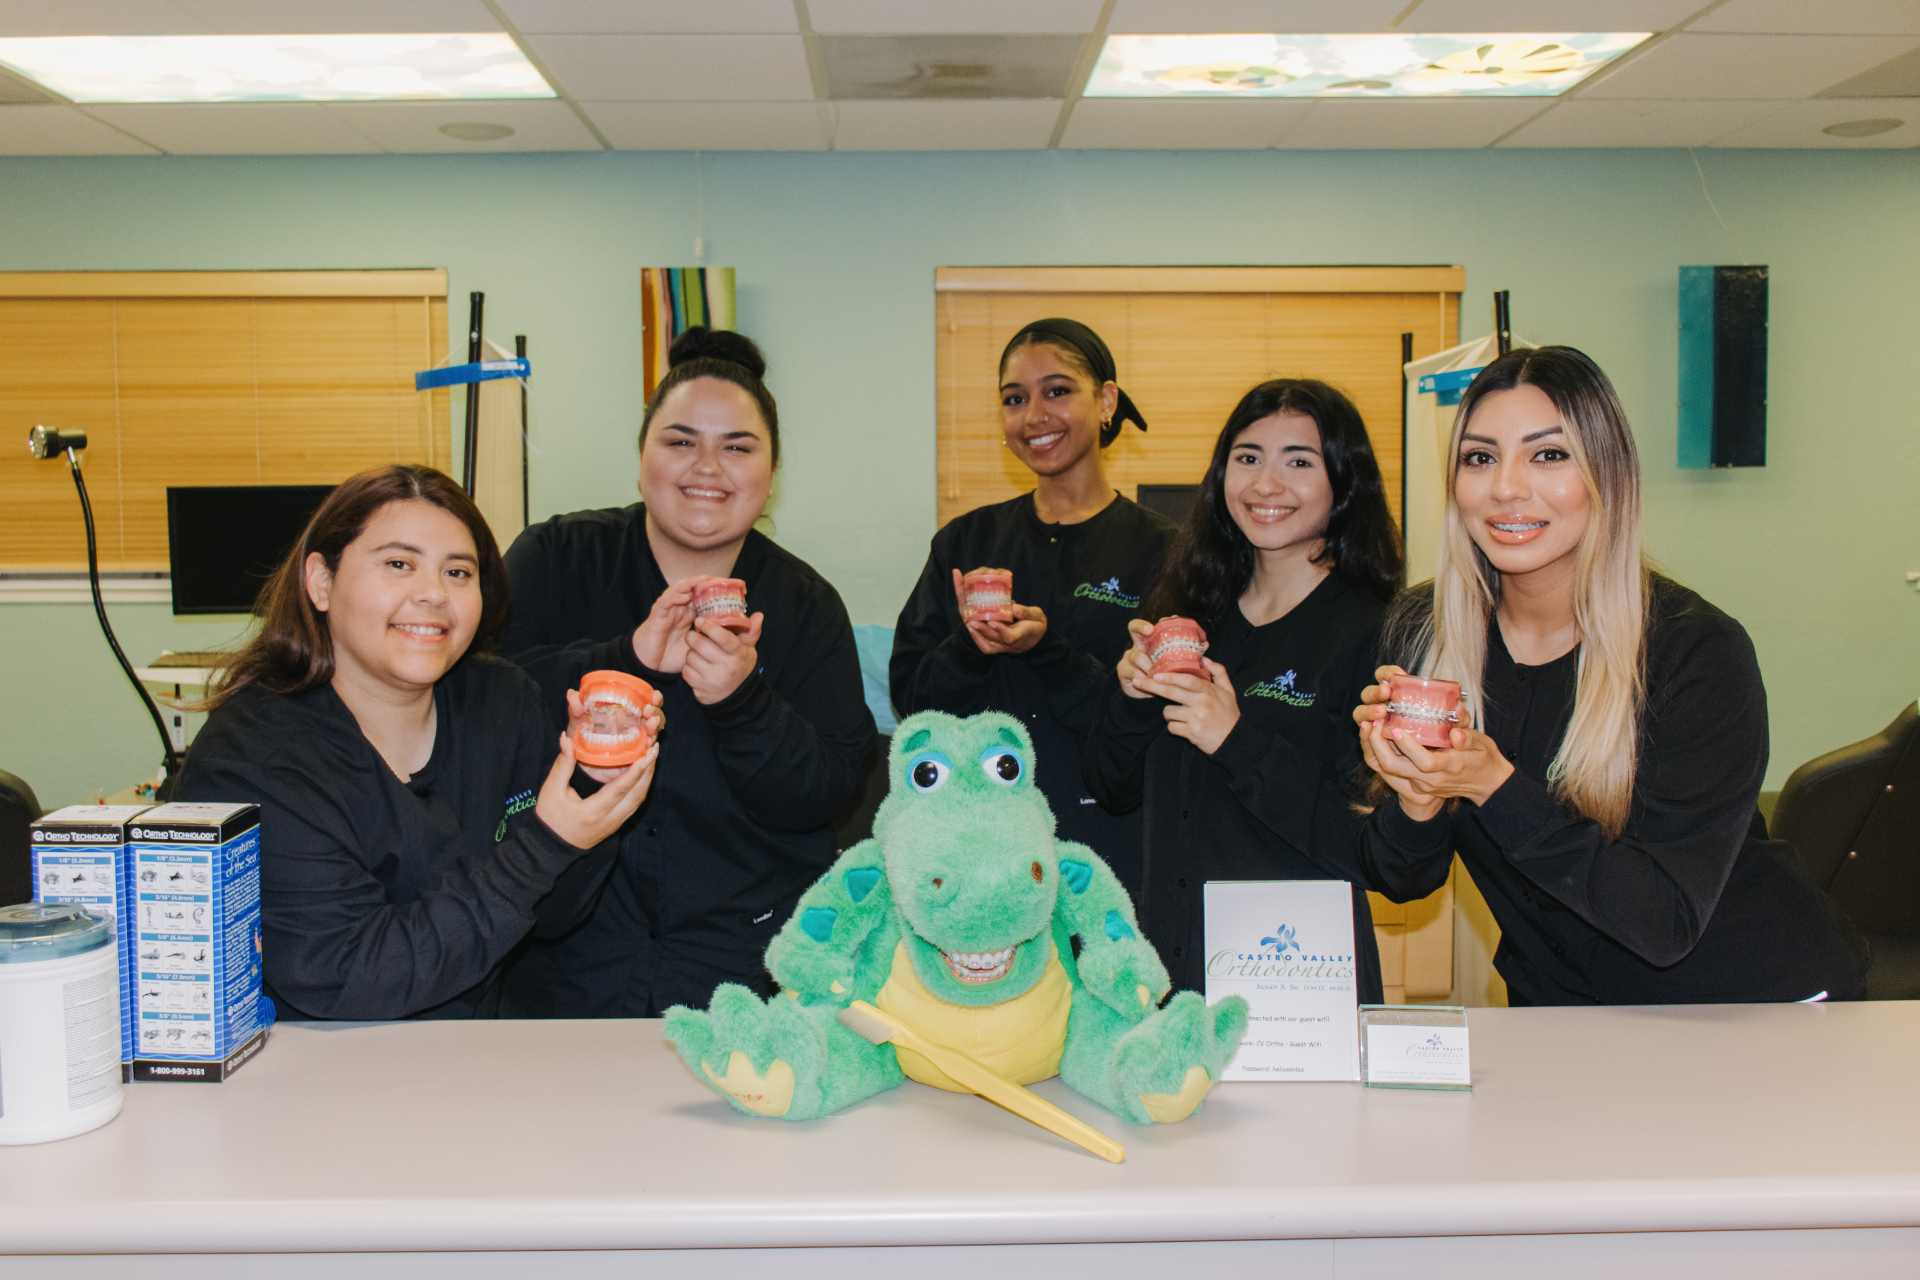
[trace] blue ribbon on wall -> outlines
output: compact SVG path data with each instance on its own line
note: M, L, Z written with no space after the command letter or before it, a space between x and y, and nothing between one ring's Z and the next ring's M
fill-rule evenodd
M1440 406L1459 404L1465 389L1485 366L1476 367L1439 373L1424 375L1418 380L1417 389L1422 394L1434 393Z
M530 374L530 362L525 359L509 359L466 363L419 372L414 374L416 391L446 386L460 385L507 378L528 378Z

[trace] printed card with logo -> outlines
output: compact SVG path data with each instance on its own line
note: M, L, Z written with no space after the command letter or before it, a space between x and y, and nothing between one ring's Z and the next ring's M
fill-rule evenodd
M1417 1006L1362 1005L1360 1009L1362 1078L1369 1087L1451 1090L1471 1090L1471 1076L1466 1009L1451 1005Z
M1204 887L1208 1001L1236 994L1247 999L1251 1016L1245 1041L1221 1077L1228 1081L1354 1081L1359 1079L1357 999L1351 889L1345 881L1208 881Z

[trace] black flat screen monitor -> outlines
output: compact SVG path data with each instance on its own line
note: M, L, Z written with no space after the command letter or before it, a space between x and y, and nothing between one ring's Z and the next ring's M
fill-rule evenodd
M253 612L261 589L292 548L316 509L334 487L328 485L170 486L167 491L169 553L173 612L177 615Z
M1177 526L1184 527L1199 492L1199 486L1191 484L1139 484L1136 489L1136 500L1138 504L1167 518Z

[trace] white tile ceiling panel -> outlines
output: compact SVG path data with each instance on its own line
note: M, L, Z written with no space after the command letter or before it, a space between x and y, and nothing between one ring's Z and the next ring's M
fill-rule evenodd
M798 34L799 24L793 0L499 0L501 10L518 31L528 34Z
M1920 34L1920 3L1915 0L1732 0L1690 25L1689 30L1704 31L1788 34Z
M584 102L582 108L617 150L733 150L816 151L826 149L831 137L818 102L666 102L646 103Z
M1708 100L1699 101L1590 99L1564 99L1500 143L1503 148L1569 148L1598 147L1671 148L1705 146L1723 135L1781 109L1785 105L1778 101Z
M207 34L212 29L174 0L0 0L0 37Z
M310 0L170 0L202 22L206 31L229 35L441 33L498 32L502 26L481 0L325 0L324 4Z
M152 155L156 150L71 107L63 106L15 106L0 109L0 156L55 155Z
M298 103L250 104L149 104L102 106L88 109L96 116L171 154L238 154L265 155L378 153L378 146L322 104Z
M1109 34L1193 33L1198 34L1235 33L1341 34L1386 32L1406 6L1407 0L1116 0L1107 28Z
M1630 56L1619 66L1579 91L1582 98L1660 99L1664 98L1801 99L1882 63L1920 43L1920 39L1847 36L1696 35L1683 33L1669 38L1653 48Z
M1533 32L1546 33L1659 32L1677 28L1706 4L1708 0L1488 0L1423 0L1410 16L1395 29L1401 32L1462 33ZM1827 0L1805 0L1809 3L1823 3Z
M978 150L1041 149L1047 146L1063 103L1058 100L978 100L974 101L849 101L832 104L836 123L833 146L843 150Z
M1280 146L1287 149L1436 149L1481 148L1548 108L1548 99L1520 99L1465 101L1434 100L1369 102L1317 100L1303 122L1281 139Z
M813 90L801 36L758 35L561 35L527 37L527 44L548 69L557 89L577 100L614 101L798 101L812 98Z
M1826 99L1786 104L1779 111L1714 141L1714 147L1731 148L1897 149L1920 147L1920 99L1875 99ZM1863 138L1834 137L1821 131L1829 125L1851 121L1880 118L1901 120L1903 125L1887 132Z
M808 0L808 14L813 31L824 34L1084 34L1090 32L1098 20L1102 0L935 0L931 3L903 3L899 0Z
M1211 101L1084 99L1077 103L1061 142L1063 149L1255 149L1274 146L1313 109L1309 101Z
M328 108L385 151L400 153L453 153L602 150L601 144L567 104L551 101L491 102L411 102L332 104ZM510 126L515 132L507 138L482 142L462 141L439 132L442 124L481 123Z

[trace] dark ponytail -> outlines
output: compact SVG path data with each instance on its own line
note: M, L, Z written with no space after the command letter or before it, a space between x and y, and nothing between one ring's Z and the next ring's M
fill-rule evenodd
M763 381L768 364L758 346L746 335L730 330L715 330L696 325L675 338L668 355L669 370L661 380L645 411L638 441L643 446L653 419L663 401L678 387L699 378L715 378L741 388L753 398L769 434L773 465L779 462L778 412L774 397Z

